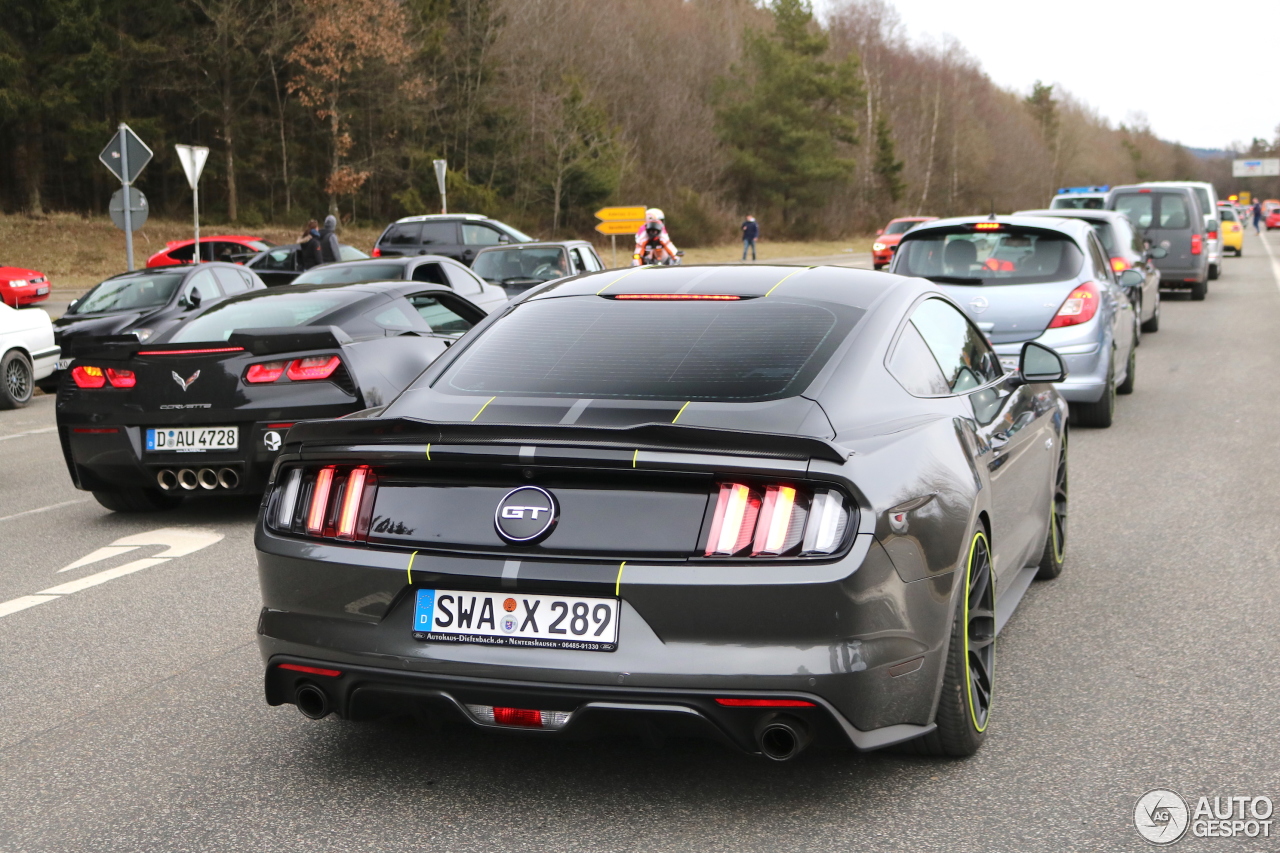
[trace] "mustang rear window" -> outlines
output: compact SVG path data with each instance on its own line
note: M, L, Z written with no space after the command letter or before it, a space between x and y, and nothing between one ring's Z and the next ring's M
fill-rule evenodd
M669 400L748 401L778 398L801 393L864 313L858 308L765 298L720 302L615 301L593 296L540 300L522 304L473 343L436 383L437 390L479 394L548 395L587 398L645 398Z

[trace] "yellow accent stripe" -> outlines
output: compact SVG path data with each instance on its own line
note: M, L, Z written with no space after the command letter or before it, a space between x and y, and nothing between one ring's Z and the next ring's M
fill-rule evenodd
M603 292L614 284L626 277L645 268L642 266L631 270L611 280L598 291L597 291L596 295L601 295Z
M620 586L623 570L627 561L623 561L619 567L615 588L615 597L620 597Z
M477 420L480 415L495 398L496 400L496 396L489 398L489 400L485 403L471 420L473 423Z
M679 418L690 403L692 401L687 401L681 408L675 417L672 422L673 424L677 422Z
M412 566L415 558L418 551L415 550L411 555L407 568L408 583L411 587L413 583L411 572Z
M633 468L637 468L637 462L639 449L636 449L633 455Z
M429 442L426 447L426 457L427 461L431 461L430 452L430 448L431 444Z
M811 266L798 270L796 270L779 280L765 295L766 298L783 283L788 279L800 273L808 271L816 267Z

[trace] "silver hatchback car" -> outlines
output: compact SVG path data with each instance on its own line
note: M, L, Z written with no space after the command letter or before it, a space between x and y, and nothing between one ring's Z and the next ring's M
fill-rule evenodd
M1139 272L1125 270L1118 279L1090 224L1079 220L1042 217L991 217L946 218L918 226L903 238L890 272L929 279L959 303L991 341L1007 370L1015 367L1023 342L1034 340L1055 350L1067 365L1068 377L1056 386L1070 405L1073 422L1084 426L1109 427L1113 421L1116 394L1129 394L1134 390L1139 319L1125 290L1141 284Z

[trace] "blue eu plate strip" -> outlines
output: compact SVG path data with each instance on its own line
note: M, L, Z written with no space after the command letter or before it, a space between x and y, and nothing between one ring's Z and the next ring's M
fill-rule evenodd
M434 613L435 590L427 589L418 589L416 593L415 610L413 630L417 632L428 632L432 630L432 621Z

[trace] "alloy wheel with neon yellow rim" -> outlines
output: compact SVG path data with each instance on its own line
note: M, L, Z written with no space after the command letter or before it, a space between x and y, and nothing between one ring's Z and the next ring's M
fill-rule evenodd
M990 553L985 533L977 532L971 543L966 575L966 591L964 609L964 648L967 710L974 729L979 734L985 732L989 719L993 690L996 633L995 628L994 580L992 575Z

